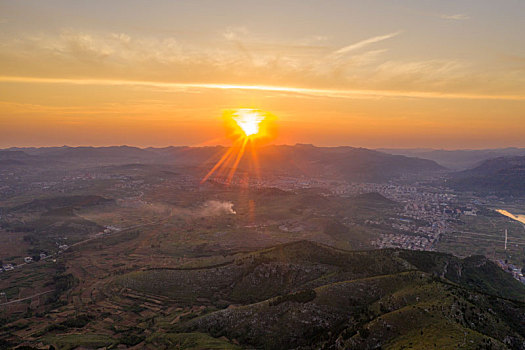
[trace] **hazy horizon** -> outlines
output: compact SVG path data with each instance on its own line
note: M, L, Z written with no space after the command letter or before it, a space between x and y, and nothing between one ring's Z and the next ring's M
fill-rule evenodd
M261 147L274 146L310 146L322 148L351 147L349 148L362 148L381 151L381 150L418 151L468 151L492 151L510 149L525 149L525 147L513 146L490 148L491 147L483 148L442 148L420 147L414 147L410 148L402 147L366 147L358 145L337 145L329 146L298 142L293 144L279 143L270 143ZM56 144L57 145L37 146L16 146L0 147L1 150L31 148L57 148L61 147L78 148L88 147L97 148L122 147L130 147L144 149L152 148L157 149L173 147L192 147L196 148L201 147L222 147L226 148L232 146L229 144L199 145L159 145L161 146L143 145L117 144L97 145L89 145L83 144L76 145L66 144L62 145Z
M349 147L352 148L361 148L375 150L396 150L419 151L486 151L512 149L525 149L525 147L511 146L492 148L440 148L418 147L409 148L399 147L368 147L357 145L321 145L309 143L296 143L292 144L276 143L270 143L261 147L272 146L298 146L303 145L324 148ZM115 144L98 145L78 144L80 145L62 144L63 145L55 144L57 145L36 146L28 145L14 146L0 147L0 150L34 148L58 148L62 147L77 148L85 148L89 147L96 148L123 147L129 147L142 149L146 149L150 148L159 149L173 147L192 147L196 148L201 147L222 147L227 148L232 145L228 144L191 145L177 145L173 144L169 145L161 145L157 146L149 145Z

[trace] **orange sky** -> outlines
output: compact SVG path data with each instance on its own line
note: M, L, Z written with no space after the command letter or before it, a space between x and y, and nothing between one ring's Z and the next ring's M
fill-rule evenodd
M219 3L211 1L92 2L58 1L0 2L0 147L64 145L127 145L148 146L226 144L221 117L224 109L253 108L270 111L278 118L279 136L274 143L312 143L318 145L347 145L367 147L485 148L515 146L525 147L525 49L521 35L525 29L520 13L525 10L521 1L495 2L488 1L464 1L405 1L403 6L385 0L359 4L342 1L291 1L282 2L226 1Z

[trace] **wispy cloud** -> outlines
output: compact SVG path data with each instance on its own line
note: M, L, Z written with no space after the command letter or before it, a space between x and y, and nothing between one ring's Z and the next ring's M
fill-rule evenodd
M0 34L0 54L5 64L0 65L0 76L93 77L94 83L118 81L118 85L146 86L172 90L176 88L198 93L205 88L217 88L215 82L225 82L243 85L257 82L258 86L271 87L270 91L278 91L303 95L359 97L368 96L408 96L431 96L453 98L452 96L475 96L481 98L504 95L502 99L521 99L525 92L523 75L515 70L523 66L519 63L504 61L499 69L487 69L473 61L465 59L422 57L415 60L409 60L390 54L396 46L387 49L385 40L399 36L399 32L376 36L336 49L322 37L297 38L297 40L268 38L263 35L250 33L246 28L228 28L219 34L223 40L217 40L217 46L202 45L187 40L183 37L161 36L143 36L122 32L77 32L73 30L64 30L57 35L41 33L13 38ZM302 89L280 90L280 86L321 87L339 88L344 90ZM163 85L155 81L190 82L199 82L201 85L170 83ZM245 90L256 90L250 84ZM483 82L492 81L489 87ZM426 91L423 95L417 91ZM241 89L237 86L231 89Z
M347 53L367 46L371 44L386 40L394 37L400 34L401 32L400 31L396 32L395 32L384 35L372 37L344 47L339 49L333 52L335 53L332 54L339 56Z
M0 76L0 83L26 83L49 84L91 85L100 86L128 86L162 88L177 91L182 91L196 89L235 90L250 90L305 95L321 97L338 98L369 98L378 97L409 98L452 99L498 100L508 100L525 101L525 96L517 95L495 95L460 93L447 93L424 91L369 90L349 89L329 89L307 88L284 86L248 85L227 84L215 83L184 83L129 80L99 79L80 79L58 78L23 77L7 76Z
M249 33L248 29L245 27L228 27L222 34L225 39L228 40L237 40L241 38L245 38Z
M451 14L453 15L446 14L442 14L438 16L440 18L448 20L467 20L471 18L467 15L463 14Z

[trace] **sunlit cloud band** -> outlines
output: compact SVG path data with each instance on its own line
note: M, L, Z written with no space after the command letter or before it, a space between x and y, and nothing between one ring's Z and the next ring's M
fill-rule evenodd
M452 93L421 91L372 90L346 89L325 89L281 86L259 85L226 84L216 83L186 83L131 80L99 79L44 78L38 77L4 76L0 76L0 83L18 83L51 84L89 85L100 86L128 86L161 88L173 90L204 89L229 90L249 90L284 93L333 98L379 98L383 97L400 98L452 99L495 100L502 100L525 101L525 96L517 95L494 95L462 93Z

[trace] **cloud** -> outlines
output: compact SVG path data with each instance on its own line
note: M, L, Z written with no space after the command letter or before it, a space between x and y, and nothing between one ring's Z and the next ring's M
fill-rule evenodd
M462 60L442 59L432 59L428 60L389 60L379 65L375 68L376 83L386 89L405 89L413 91L423 90L428 91L439 91L448 92L464 90L465 83L474 79L471 74L473 68L471 63Z
M462 14L455 14L449 15L445 14L441 14L440 16L439 14L439 18L449 20L466 20L470 19L470 17L466 15Z
M289 95L362 99L367 98L393 97L523 99L523 74L515 73L522 65L507 60L495 68L481 62L463 60L424 58L417 61L395 59L388 49L373 45L397 36L398 32L372 37L335 50L333 45L322 42L327 38L312 36L294 39L270 38L254 35L242 27L233 27L219 33L223 39L210 46L183 37L135 35L121 32L79 32L64 29L59 35L45 34L29 35L13 38L0 34L1 79L5 82L17 83L126 86L143 89L197 93L212 89L219 90L244 91L254 90ZM492 82L489 87L483 80Z
M367 51L357 55L353 55L348 58L348 62L355 66L363 66L368 65L377 61L378 58L383 54L389 50L387 49L380 49L378 50L373 50Z
M412 79L414 79L416 75L423 76L429 78L435 77L436 78L450 77L460 73L468 68L467 64L452 60L423 60L419 61L388 61L378 66L377 70L382 72L385 75L395 76L397 78L404 76L408 76Z
M299 71L301 76L305 69L310 69L314 60L325 55L328 48L318 45L313 45L300 41L272 40L266 41L253 35L243 27L233 27L220 34L224 39L213 46L200 44L194 41L166 36L135 36L125 33L76 32L71 30L63 30L59 35L45 34L30 35L13 38L0 36L0 54L4 60L9 60L19 73L12 69L11 74L36 75L43 72L49 77L66 71L89 76L134 76L186 80L210 77L234 78L257 75L265 80L272 79L277 80L284 75L295 74ZM270 68L273 74L267 73Z
M384 35L372 37L344 47L339 49L333 52L335 53L332 54L339 56L358 49L362 48L371 44L386 40L394 37L400 34L401 32L400 31L396 32L395 32Z
M102 33L80 32L69 30L64 30L58 35L41 34L11 39L5 39L3 53L21 56L38 56L40 60L48 58L53 59L61 59L69 63L91 61L92 64L97 64L103 61L116 62L120 65L125 64L141 64L145 62L154 62L163 64L173 62L178 62L189 60L190 56L184 52L179 42L171 37L133 37L125 33Z
M160 88L172 91L205 90L234 90L257 91L283 93L307 96L334 98L370 98L377 97L410 98L455 99L496 100L506 100L525 101L525 95L500 95L465 93L449 93L430 91L402 90L356 89L334 89L308 88L285 86L248 85L210 83L185 83L127 80L103 79L78 79L0 76L0 83L26 83L49 84L89 85L100 86L126 86ZM417 73L428 71L430 67L421 63L409 63L404 66L398 64L397 74ZM395 67L392 62L382 68ZM443 68L441 72L447 69Z
M117 40L124 44L129 44L131 41L131 37L128 35L124 33L113 33L111 36Z
M225 39L228 40L238 40L239 38L243 38L247 36L250 32L244 27L228 27L222 34Z
M92 37L93 36L86 34L66 33L62 35L63 41L61 42L65 45L56 47L54 48L60 52L69 54L81 60L101 60L109 56L115 52L113 47Z

